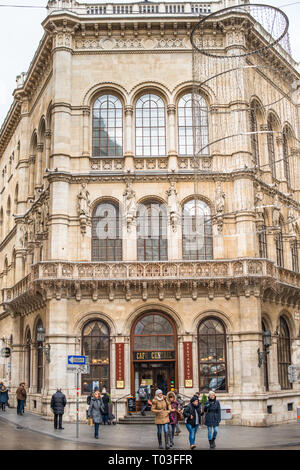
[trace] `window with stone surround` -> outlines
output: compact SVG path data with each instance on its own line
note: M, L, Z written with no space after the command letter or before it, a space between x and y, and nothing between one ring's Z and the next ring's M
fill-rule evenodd
M263 215L263 224L259 227L258 232L259 253L259 257L262 258L267 258L267 243L266 230L267 228L265 222L265 218Z
M268 149L269 159L269 163L271 171L272 177L276 179L276 162L275 145L274 140L275 142L275 135L276 121L273 115L272 114L268 116L267 125L267 132L268 130L267 137Z
M121 102L115 95L101 95L95 102L93 106L92 127L93 127L92 134L92 153L93 157L119 157L123 156L123 146L122 142L123 138L123 110Z
M166 136L165 113L165 106L163 101L159 96L152 94L147 94L140 97L137 101L135 109L135 120L136 142L136 156L141 157L162 156L166 156Z
M150 200L140 205L137 214L137 257L139 261L155 261L159 260L164 261L168 259L167 248L167 212L164 204L154 200Z
M291 139L292 137L290 129L286 125L283 130L282 136L283 148L283 155L284 175L288 186L289 188L291 183L290 172L290 167L289 160L291 153Z
M122 261L122 249L121 228L121 224L119 208L115 203L109 201L105 201L101 203L94 209L92 217L92 261Z
M284 267L284 259L283 248L282 229L282 221L281 221L279 230L275 238L276 252L277 265L280 267Z
M208 144L208 112L206 100L201 96L196 94L188 93L181 97L178 103L178 147L179 155L194 155L195 151L201 154L209 154L209 150L207 147L202 151L200 150Z
M211 219L211 212L209 206L203 201L193 199L184 204L182 214L182 257L186 260L208 260L213 259L212 226Z
M277 346L278 360L278 378L281 389L288 389L292 388L292 383L289 382L288 377L288 368L291 363L290 336L289 328L287 322L283 316L280 316L279 323L279 333Z

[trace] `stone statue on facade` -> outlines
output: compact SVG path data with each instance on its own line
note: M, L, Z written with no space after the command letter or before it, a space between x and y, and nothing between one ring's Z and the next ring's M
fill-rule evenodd
M81 231L84 234L86 231L86 227L88 223L90 215L90 205L91 205L89 192L88 191L86 187L86 183L81 184L81 189L77 197L78 201L78 212Z
M215 191L215 208L217 220L217 225L219 234L222 231L223 227L223 221L225 206L225 194L223 190L220 182L219 182Z
M132 184L130 181L126 183L126 188L123 194L124 198L124 204L126 221L127 229L130 233L133 223L134 225L136 218L136 194L134 190L132 188Z
M288 213L288 217L287 222L289 234L291 237L296 238L297 234L297 225L295 217L292 209L290 208L289 207Z
M279 227L280 223L280 212L281 206L279 202L278 194L275 194L274 198L273 207L273 226L278 227Z
M176 184L172 181L170 184L170 188L166 191L166 194L168 198L168 207L170 224L174 233L177 229L177 228L179 217L179 211L178 194L175 185Z

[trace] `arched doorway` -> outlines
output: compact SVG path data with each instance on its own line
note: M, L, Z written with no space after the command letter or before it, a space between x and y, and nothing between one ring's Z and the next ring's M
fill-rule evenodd
M152 399L157 388L161 388L164 394L168 391L177 388L177 334L175 325L169 317L163 313L156 311L150 311L137 318L132 328L131 337L131 359L132 363L131 370L131 374L132 394L137 398L137 391L142 380L146 381Z

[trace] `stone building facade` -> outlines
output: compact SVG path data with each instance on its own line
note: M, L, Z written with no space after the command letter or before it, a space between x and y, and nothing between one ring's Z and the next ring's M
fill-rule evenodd
M50 397L59 385L68 396L67 419L75 420L75 375L67 370L67 355L89 355L90 374L81 376L80 417L85 419L86 395L94 386L105 387L118 402L118 416L126 414L126 396L136 393L139 381L144 378L153 392L155 387L177 388L184 397L214 387L223 406L232 407L232 424L263 425L294 420L300 385L288 382L287 365L298 362L300 279L298 262L300 201L299 170L299 108L286 94L298 76L292 57L282 49L270 48L261 59L278 72L255 71L257 88L245 87L244 98L251 120L244 120L245 131L272 130L246 139L235 146L213 146L196 161L200 168L195 179L191 118L193 82L190 33L199 16L226 6L221 2L177 2L86 5L70 1L50 0L43 26L45 32L27 73L19 76L13 102L0 132L0 282L2 294L0 327L2 346L11 347L11 358L1 359L0 377L11 385L12 394L22 379L28 386L28 410L50 416ZM234 118L234 89L229 103L205 86L197 90L203 115L203 133L215 142L224 123L222 108L227 107L226 122ZM228 28L215 33L213 23L207 33L211 50L228 51L233 39ZM232 18L229 11L223 18L235 27L246 48L248 39L239 15ZM271 331L271 347L258 368L258 350L263 351L263 331ZM261 103L276 90L280 99L267 109ZM41 342L36 330L45 328L45 342ZM262 41L254 29L252 41ZM194 224L200 224L195 236Z

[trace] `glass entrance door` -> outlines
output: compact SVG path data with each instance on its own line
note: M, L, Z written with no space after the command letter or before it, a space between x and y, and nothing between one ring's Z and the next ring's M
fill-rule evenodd
M151 400L154 398L156 389L161 389L164 395L166 395L168 391L174 390L175 386L175 362L142 362L134 364L134 368L135 396L138 401L138 396L137 392L141 382L145 381L147 385Z

